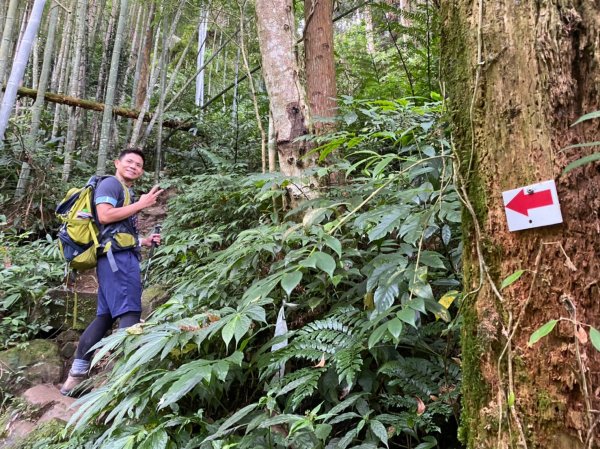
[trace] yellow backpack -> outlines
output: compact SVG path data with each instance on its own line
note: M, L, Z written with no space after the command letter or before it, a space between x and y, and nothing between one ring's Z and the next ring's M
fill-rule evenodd
M69 267L75 270L85 270L97 266L97 253L100 246L99 226L98 226L94 201L94 195L95 189L99 182L108 176L92 176L83 188L73 188L68 191L64 199L60 202L55 211L62 224L58 233L58 242L60 250ZM132 202L128 189L124 187L125 198L124 205L128 205Z

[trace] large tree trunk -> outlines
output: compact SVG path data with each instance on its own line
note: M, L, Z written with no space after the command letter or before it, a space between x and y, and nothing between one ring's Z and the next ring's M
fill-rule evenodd
M468 295L464 302L462 439L472 448L522 447L533 448L598 448L599 414L600 356L583 335L578 342L573 325L562 320L550 335L530 349L527 344L531 334L549 319L572 318L600 328L599 276L600 272L600 178L597 165L590 164L561 176L567 163L592 152L588 147L560 151L569 144L600 140L598 120L570 126L581 114L600 109L600 4L593 0L530 2L445 1L442 9L443 37L442 70L455 126L454 141L460 161L461 183L473 209L465 213L465 278ZM507 228L501 192L553 178L556 182L564 220L563 224L510 233ZM497 293L492 286L519 269L528 270L514 285ZM481 275L484 284L478 290Z
M333 0L305 0L305 18L306 22L304 34L305 62L307 93L311 116L315 131L319 134L334 127L334 119L337 113L335 65L333 47Z
M315 165L316 155L306 156L307 146L305 141L295 142L296 139L308 133L307 120L307 107L299 78L298 66L295 57L294 45L296 40L294 34L295 24L291 0L257 0L256 9L258 32L264 78L270 102L270 108L275 129L280 170L284 175L298 177L298 182L289 191L292 198L310 197L313 193L311 186L314 182L307 178L304 173L307 168Z

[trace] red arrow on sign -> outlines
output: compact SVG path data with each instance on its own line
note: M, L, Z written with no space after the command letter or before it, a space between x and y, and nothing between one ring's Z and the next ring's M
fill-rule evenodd
M541 207L548 206L553 204L551 190L545 190L529 194L525 194L525 190L522 189L510 200L506 206L507 209L510 209L518 213L528 216L528 210Z

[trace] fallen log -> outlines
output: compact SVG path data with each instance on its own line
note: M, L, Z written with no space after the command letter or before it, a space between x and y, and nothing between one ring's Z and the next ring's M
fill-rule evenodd
M89 110L98 111L104 111L105 104L93 101L50 92L46 92L44 97L47 102L62 104ZM178 130L187 131L195 126L188 121L168 120L163 120L163 127L172 128ZM137 119L140 111L121 107L113 107L113 114L126 118ZM25 87L20 87L17 92L18 97L26 97L34 99L37 97L37 90ZM152 118L153 114L147 112L143 118L143 122L149 122Z

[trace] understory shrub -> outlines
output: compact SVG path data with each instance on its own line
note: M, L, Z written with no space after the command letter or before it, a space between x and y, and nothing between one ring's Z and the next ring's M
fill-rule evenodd
M456 447L447 432L456 418L461 380L458 347L459 318L455 305L460 299L460 201L454 188L450 149L440 122L440 104L414 100L370 101L344 98L344 111L349 128L316 141L323 158L334 150L341 163L315 169L312 175L324 177L333 171L346 182L320 190L320 196L283 215L280 205L287 180L279 176L237 174L223 167L211 175L189 176L180 180L182 194L172 200L165 228L166 244L157 251L153 265L153 280L168 285L171 298L144 323L104 339L93 363L108 354L116 363L105 384L78 400L79 407L63 440L39 442L45 447L59 448L301 448Z

